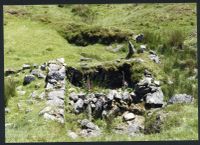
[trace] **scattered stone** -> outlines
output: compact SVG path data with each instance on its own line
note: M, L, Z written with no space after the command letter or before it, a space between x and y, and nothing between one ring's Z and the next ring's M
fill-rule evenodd
M79 136L74 132L73 132L70 130L68 130L67 133L68 137L73 138L71 139L75 139Z
M47 64L42 64L40 67L41 70L44 71L45 71L47 66L45 65Z
M31 67L31 65L27 64L23 64L22 68L23 70L28 69L32 68Z
M33 64L33 68L38 68L38 64Z
M140 47L138 51L138 53L144 53L145 50L146 52L146 45L140 45Z
M157 55L151 54L149 56L150 59L154 61L154 62L158 64L159 62L160 64L160 59Z
M6 107L5 109L5 113L10 113L10 109Z
M85 129L98 130L99 130L99 127L93 123L86 119L83 120L82 119L80 123L82 128Z
M123 117L124 121L129 121L134 119L135 117L136 116L132 113L126 112L123 114Z
M169 99L168 104L185 103L192 103L194 99L191 95L183 94L177 94L173 96Z
M141 43L143 41L144 37L144 35L142 34L140 34L135 37L136 43Z
M24 78L24 80L23 85L27 85L31 83L31 82L35 80L35 77L32 75L26 75Z
M5 128L11 128L15 126L14 123L5 123Z
M6 70L5 71L5 76L11 75L16 73L16 70L12 69L8 69Z
M92 58L81 57L80 60L81 61L92 61Z

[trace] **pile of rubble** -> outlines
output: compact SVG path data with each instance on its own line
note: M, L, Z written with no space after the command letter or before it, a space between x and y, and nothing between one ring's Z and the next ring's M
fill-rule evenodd
M39 114L39 115L43 115L44 118L58 121L59 122L64 123L64 116L65 92L65 88L66 84L65 79L66 76L64 59L56 59L58 60L50 61L49 61L47 65L48 73L46 79L46 87L45 92L46 90L46 96L47 100L46 102L46 106Z

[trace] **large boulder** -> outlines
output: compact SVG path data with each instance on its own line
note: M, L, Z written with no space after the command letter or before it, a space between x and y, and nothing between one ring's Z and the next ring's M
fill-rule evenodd
M146 95L146 99L145 103L149 105L155 106L162 107L162 106L164 103L164 96L162 91L159 87L156 92L152 93L149 93Z
M169 99L168 104L185 103L192 103L194 99L191 95L183 94L177 94L173 96Z

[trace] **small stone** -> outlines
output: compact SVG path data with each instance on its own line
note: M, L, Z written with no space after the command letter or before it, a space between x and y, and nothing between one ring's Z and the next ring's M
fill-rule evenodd
M160 81L156 81L155 79L154 83L156 86L160 86Z
M73 139L75 139L79 136L74 132L73 132L70 130L69 129L67 133L68 137L69 137Z
M24 78L23 86L24 85L25 85L29 84L36 79L35 78L33 75L26 75Z
M32 68L31 67L31 65L27 64L23 64L22 68L23 70L28 69Z
M123 115L124 122L125 121L129 121L135 119L135 115L133 113L125 112Z
M47 70L46 69L46 64L44 64L40 66L40 69L43 71Z
M145 50L146 52L146 45L140 45L140 47L138 51L138 53L144 53Z
M33 64L33 68L38 68L38 64Z
M80 61L92 61L92 59L90 58L82 57L81 56Z
M86 119L85 119L81 121L81 127L84 129L99 130L99 127L93 123Z
M10 113L10 109L6 107L5 109L5 113Z
M135 36L136 43L141 43L143 41L144 37L144 35L142 34L138 34L140 35Z
M153 55L157 55L155 51L151 50L148 52Z

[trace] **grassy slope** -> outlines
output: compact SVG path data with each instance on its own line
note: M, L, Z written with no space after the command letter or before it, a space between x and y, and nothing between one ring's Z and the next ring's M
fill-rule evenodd
M106 46L100 44L90 45L84 48L69 44L61 35L57 32L69 24L74 23L83 24L89 27L92 25L107 27L116 27L120 29L132 31L136 33L140 33L146 30L161 33L162 39L166 39L166 32L176 29L183 29L187 36L196 31L196 14L195 5L191 4L156 4L158 5L149 4L131 5L107 5L103 6L91 5L91 9L97 14L94 21L91 22L82 20L79 16L75 16L71 11L72 7L68 6L64 8L60 8L56 6L5 6L3 10L17 10L27 12L30 14L24 16L20 15L16 16L5 13L4 18L5 28L4 26L5 42L5 68L18 68L25 63L38 63L40 64L51 59L60 57L64 57L68 65L77 66L82 52L97 58L93 63L99 63L103 61L107 61L123 57L127 54L123 52L113 53L105 50ZM6 142L52 141L72 141L66 137L66 128L73 128L74 123L68 123L65 127L53 122L46 123L41 117L38 117L38 113L45 103L40 101L31 105L27 105L26 100L31 92L34 88L35 82L28 88L24 87L25 90L28 90L25 96L12 97L8 105L12 113L6 115L6 122L11 123L15 123L16 127L6 129ZM114 134L92 139L93 140L101 141L104 140L108 141L113 140L142 140L193 139L197 139L197 107L192 105L179 107L178 116L173 116L178 118L182 117L183 124L179 127L173 127L160 134L150 135L134 138ZM28 114L18 111L16 102L18 102L22 100L22 105L26 108L34 108L34 110ZM192 46L192 48L195 48L196 38L188 38L188 45ZM164 64L174 61L174 56L172 57L168 57L163 60ZM22 76L20 76L18 84L21 84ZM186 82L183 74L183 80L182 84ZM80 139L80 141L84 141L84 139ZM42 92L42 85L40 89ZM172 77L170 73L169 77Z

